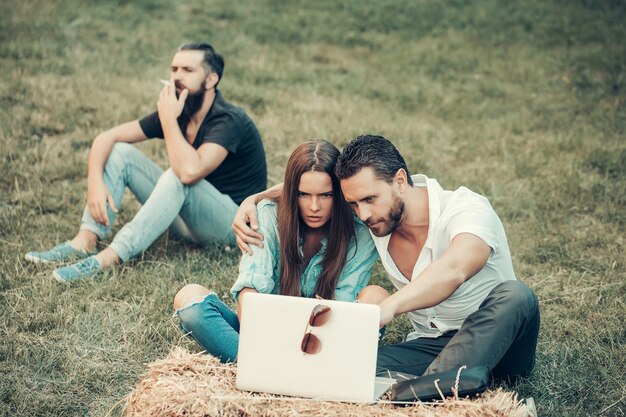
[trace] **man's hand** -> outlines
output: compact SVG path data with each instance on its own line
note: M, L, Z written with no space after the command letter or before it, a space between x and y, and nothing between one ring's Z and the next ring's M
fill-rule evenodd
M252 244L262 248L263 244L262 242L263 236L255 230L258 230L258 223L255 200L254 196L250 196L243 201L237 211L232 225L236 238L237 244L241 251L252 255L252 250L249 245Z
M114 213L118 213L113 199L107 187L103 181L88 181L87 202L91 216L95 220L99 223L107 227L110 225L106 207L107 202Z
M395 317L395 313L393 309L389 306L385 305L385 301L384 301L379 305L380 307L380 321L379 328L381 328L385 326L391 322L394 318Z
M161 90L157 106L159 117L161 122L175 120L180 116L183 110L186 99L188 95L188 90L185 88L177 99L176 94L175 81L170 78L170 83Z

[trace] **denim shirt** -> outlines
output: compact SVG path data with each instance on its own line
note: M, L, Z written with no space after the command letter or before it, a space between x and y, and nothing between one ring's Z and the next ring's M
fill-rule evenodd
M280 248L277 217L277 204L269 200L264 200L257 205L257 212L259 223L259 231L264 237L264 248L252 246L253 255L244 254L240 262L238 278L230 290L236 300L242 288L252 288L261 293L277 294L279 290L280 268ZM348 250L347 261L338 280L335 292L335 299L341 301L354 301L361 290L368 283L373 265L377 258L377 251L367 227L355 217L355 239L351 239ZM320 251L314 254L301 277L301 295L305 297L314 297L316 282L322 270L322 264L327 244L327 238L322 238ZM300 241L300 250L302 250L302 241Z

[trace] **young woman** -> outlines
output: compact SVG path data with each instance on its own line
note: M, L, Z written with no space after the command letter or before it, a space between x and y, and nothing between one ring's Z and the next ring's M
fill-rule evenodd
M257 207L259 230L264 236L264 248L254 246L251 255L244 253L239 266L239 275L231 290L240 311L247 292L255 292L308 297L316 296L343 301L354 301L359 293L367 284L377 253L366 226L355 220L350 207L345 202L334 169L339 150L325 139L302 143L292 153L286 167L283 190L277 203L264 199ZM224 304L215 293L200 285L190 284L180 290L174 300L174 306L184 331L192 335L205 350L225 362L234 361L237 354L239 335L239 316Z

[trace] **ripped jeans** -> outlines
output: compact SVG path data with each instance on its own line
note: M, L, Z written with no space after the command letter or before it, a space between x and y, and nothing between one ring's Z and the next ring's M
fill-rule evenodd
M201 301L182 308L176 311L176 315L180 318L180 325L183 331L191 336L210 354L219 358L223 363L236 361L239 339L239 321L236 313L220 300L216 294L212 292Z

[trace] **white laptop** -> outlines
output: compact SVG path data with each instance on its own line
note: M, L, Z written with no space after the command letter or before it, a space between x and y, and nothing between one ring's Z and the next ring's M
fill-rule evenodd
M379 307L374 305L274 295L249 293L245 295L241 320L236 385L238 389L258 392L352 402L372 402L382 395L395 381L389 378L375 378L379 320ZM319 305L330 307L330 311L326 312L321 325L310 325L312 311ZM305 333L310 333L314 336L304 342ZM320 349L315 353L305 353L302 349L311 350Z

